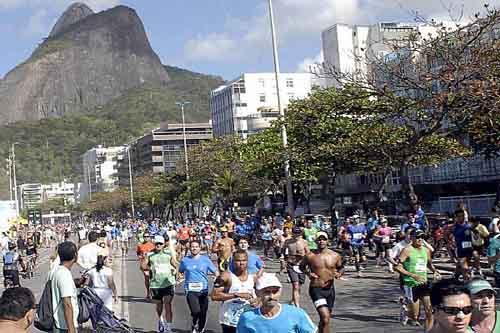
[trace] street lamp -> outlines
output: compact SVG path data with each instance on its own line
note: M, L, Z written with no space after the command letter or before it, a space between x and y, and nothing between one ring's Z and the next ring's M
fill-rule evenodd
M189 180L189 173L188 154L187 145L186 130L185 121L184 106L192 103L188 101L184 101L182 102L176 102L175 104L181 107L182 121L183 136L184 146L184 154L185 164L186 180Z
M131 163L130 148L130 144L128 147L127 145L128 164L129 171L130 191L131 206L132 214L132 218L135 219L135 206L134 202L133 185L132 168Z
M275 30L273 9L272 0L268 0L269 4L269 11L272 39L274 62L275 75L277 96L278 107L280 116L284 119L285 115L284 110L281 105L279 76L280 70L279 57ZM291 217L294 217L295 210L294 207L293 191L291 178L290 165L289 159L287 157L284 167L286 182L287 199L288 211ZM286 149L288 144L286 128L284 122L281 127L281 131L283 144L283 148Z
M17 185L16 168L15 149L15 145L20 143L17 142L13 142L11 147L12 151L12 166L13 180L14 196L16 212L16 217L18 217L20 212L18 198Z

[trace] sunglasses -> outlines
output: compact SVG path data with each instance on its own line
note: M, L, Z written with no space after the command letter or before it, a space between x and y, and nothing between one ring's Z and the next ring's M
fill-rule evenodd
M461 312L465 315L469 315L473 310L473 306L468 306L460 308L461 307L452 307L442 306L438 308L447 314L455 316L459 314Z

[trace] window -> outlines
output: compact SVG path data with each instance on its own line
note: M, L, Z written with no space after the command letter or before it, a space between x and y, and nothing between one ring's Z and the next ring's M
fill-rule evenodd
M289 100L293 100L295 98L295 94L293 93L288 93L288 98Z
M264 88L265 88L265 80L261 78L259 79L258 80L259 87Z
M259 99L261 103L265 103L266 101L266 96L263 94L262 93L259 97Z
M294 87L294 83L292 78L288 78L287 80L286 78L286 87L288 88L292 88Z

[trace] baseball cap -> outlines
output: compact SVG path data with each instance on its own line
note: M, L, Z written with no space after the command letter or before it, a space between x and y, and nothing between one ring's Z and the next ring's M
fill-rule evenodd
M412 230L412 231L410 235L413 237L415 237L424 236L425 234L422 230L416 229Z
M143 237L150 237L150 234L148 233L144 233Z
M485 290L490 290L494 292L496 295L496 292L492 286L489 282L483 279L477 279L472 281L467 284L467 287L470 293L473 295Z
M261 290L270 287L277 287L281 288L282 286L279 280L274 273L263 273L261 277L257 279L256 284L256 290Z
M325 237L328 241L328 236L326 232L321 231L317 233L315 238L316 240L320 238L321 237Z
M154 237L153 243L157 244L159 243L164 244L165 242L165 241L164 237L158 235Z

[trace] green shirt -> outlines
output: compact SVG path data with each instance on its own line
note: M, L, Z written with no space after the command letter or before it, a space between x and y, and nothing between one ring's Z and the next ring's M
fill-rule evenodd
M150 288L153 289L165 288L171 286L175 284L175 270L171 263L172 257L171 251L168 249L164 249L159 252L153 252L148 256L149 264L151 271Z
M312 227L310 228L305 228L304 231L304 236L310 250L314 250L317 249L317 245L315 239L318 232L318 231L316 228Z
M493 257L497 255L497 254L500 250L500 238L498 235L490 239L490 242L487 251L487 256L489 257ZM497 260L495 264L495 272L500 272L500 260Z
M500 311L496 311L495 325L491 333L500 333L500 324L498 319L500 314ZM471 328L473 327L469 327L469 332L470 332L474 333L475 331Z
M409 272L417 275L423 277L427 282L427 271L428 257L428 253L425 247L418 249L412 246L409 246L409 253L408 257L403 264L404 269ZM408 276L403 276L404 286L413 287L421 284L412 277Z

